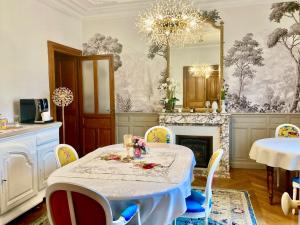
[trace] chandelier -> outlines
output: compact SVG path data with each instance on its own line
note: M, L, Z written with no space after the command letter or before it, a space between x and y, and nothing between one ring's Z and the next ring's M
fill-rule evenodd
M212 68L213 67L207 64L200 64L202 65L193 66L189 68L189 71L193 77L203 77L207 79L211 75L213 71L216 71Z
M151 43L154 43L159 46L164 45L168 46L173 45L181 45L194 43L198 43L203 40L201 35L202 29L203 19L201 15L200 11L194 8L190 0L160 0L155 3L150 10L145 11L144 13L140 15L138 21L137 26L140 32L145 34L149 39Z

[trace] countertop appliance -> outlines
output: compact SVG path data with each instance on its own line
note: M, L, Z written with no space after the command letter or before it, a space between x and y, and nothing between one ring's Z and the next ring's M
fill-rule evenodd
M41 113L49 110L48 104L48 100L45 98L41 99L20 99L20 122L23 123L39 123L43 122L42 120Z

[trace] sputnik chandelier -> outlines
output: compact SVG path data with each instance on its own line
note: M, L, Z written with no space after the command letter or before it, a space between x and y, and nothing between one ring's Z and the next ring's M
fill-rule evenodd
M182 45L187 44L198 43L203 40L201 35L202 31L202 25L204 21L201 15L200 11L194 8L192 2L189 0L159 0L153 5L151 9L146 11L140 15L138 19L137 26L140 32L145 34L149 39L150 42L155 44L159 46L164 45L168 46L173 45Z
M212 66L211 66L207 64L203 64L199 65L190 67L189 71L192 75L194 77L203 77L207 79L211 75L214 70L213 70Z

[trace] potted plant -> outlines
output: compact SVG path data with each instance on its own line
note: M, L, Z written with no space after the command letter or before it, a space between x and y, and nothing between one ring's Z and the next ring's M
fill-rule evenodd
M176 103L179 99L177 99L175 95L176 93L176 87L177 85L174 79L170 78L167 78L165 83L161 84L160 88L159 89L164 92L165 97L161 100L164 106L164 109L168 112L174 112L174 110Z

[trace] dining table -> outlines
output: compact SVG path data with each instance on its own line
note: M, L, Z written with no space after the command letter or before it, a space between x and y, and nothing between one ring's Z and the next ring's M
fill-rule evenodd
M48 186L55 183L68 182L89 188L99 193L107 198L111 206L113 215L117 218L124 209L133 203L140 205L141 223L144 225L170 225L174 219L182 215L186 210L185 198L191 194L191 185L193 178L193 170L196 164L193 152L188 148L183 146L172 144L155 144L149 145L147 153L143 155L139 158L129 157L122 144L117 144L99 148L76 161L54 171L49 177L47 181Z
M286 170L286 189L290 191L291 185L291 180L290 171L300 171L300 138L284 138L267 138L258 140L253 143L249 154L250 158L261 164L265 164L267 168L267 185L269 197L269 203L273 205L274 189L274 168L281 168Z

